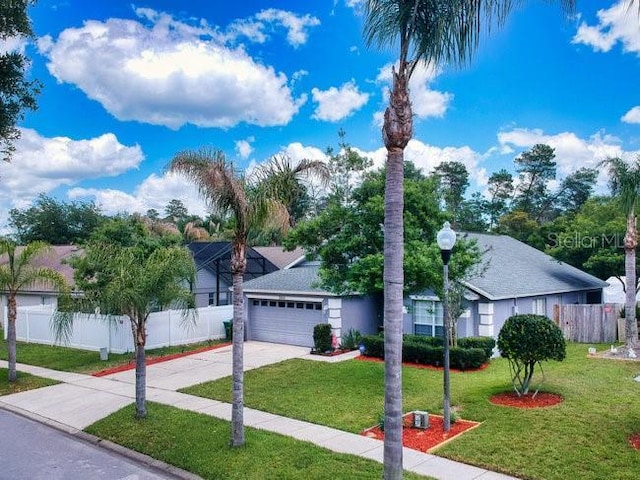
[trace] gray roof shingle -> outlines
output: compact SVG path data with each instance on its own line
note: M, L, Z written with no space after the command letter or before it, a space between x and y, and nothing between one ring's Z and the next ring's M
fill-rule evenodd
M465 238L476 239L482 255L485 269L482 275L464 282L467 287L490 300L551 294L605 288L607 283L591 275L554 258L509 236L468 233Z
M317 286L319 279L318 272L319 266L302 266L300 267L277 271L243 283L243 289L245 293L287 293L321 295L334 295Z

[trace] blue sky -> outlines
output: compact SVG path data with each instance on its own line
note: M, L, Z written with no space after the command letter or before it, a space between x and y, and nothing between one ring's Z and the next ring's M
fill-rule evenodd
M30 74L44 83L37 111L27 113L12 164L0 164L0 231L5 230L10 207L26 208L40 192L65 200L94 200L107 213L160 210L174 197L183 200L192 213L206 213L192 186L180 177L166 175L164 168L176 152L205 146L221 149L242 168L264 161L276 154L287 154L293 159L322 158L327 146L337 147L339 128L347 133L346 141L381 165L385 157L380 132L380 116L386 105L390 66L397 56L395 50L379 51L367 48L362 41L362 0L220 2L151 0L137 3L101 0L40 0L30 11L38 41L28 44L15 41L0 43L0 49L23 48L32 59ZM471 173L472 190L484 191L489 174L502 168L513 169L513 158L536 143L548 143L556 149L559 179L582 166L594 166L607 155L634 158L640 153L640 19L620 1L580 1L575 14L567 18L553 2L528 2L511 16L505 26L484 39L470 66L460 70L443 65L416 70L411 86L416 131L405 155L428 173L442 161L461 160Z

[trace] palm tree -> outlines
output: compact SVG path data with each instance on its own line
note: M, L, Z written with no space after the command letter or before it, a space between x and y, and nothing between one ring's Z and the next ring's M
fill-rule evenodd
M84 302L94 307L98 307L100 312L105 313L109 321L117 321L115 315L127 315L130 320L131 330L135 348L136 365L135 374L136 418L146 418L146 360L145 353L147 320L152 311L168 307L181 310L185 321L193 319L195 302L193 295L189 288L195 281L195 266L190 253L186 248L175 246L155 248L150 254L138 246L125 247L115 244L105 244L96 242L88 245L85 249L85 258L92 267L87 270L81 268L76 271L76 276L90 274L85 277L77 279L78 286L82 286L85 296ZM54 317L54 328L57 339L65 339L70 336L73 325L73 314L61 312Z
M196 151L184 151L175 155L168 167L170 171L183 174L198 187L200 194L217 213L229 213L234 222L231 262L233 292L232 349L233 353L232 366L232 420L231 445L235 447L245 445L243 416L244 400L243 347L244 335L244 320L243 279L247 262L246 258L247 240L251 230L266 225L268 221L286 231L288 223L288 216L284 205L268 195L268 189L260 188L255 182L236 171L232 163L227 161L223 152L209 149L203 149Z
M626 329L625 338L627 348L638 348L638 327L635 313L637 284L636 267L636 251L638 244L637 213L640 205L640 156L633 164L629 164L619 158L609 158L601 163L608 168L610 177L610 185L613 195L619 199L622 210L627 218L624 241L625 259L625 325Z
M51 252L50 247L46 243L38 241L32 242L23 247L19 247L9 239L0 239L0 291L7 291L8 320L7 335L8 357L8 382L15 382L17 378L16 365L16 340L17 294L24 289L38 283L54 287L64 295L68 293L69 288L65 279L60 273L50 268L34 266L34 260Z
M314 160L304 159L298 162L295 166L290 158L284 155L275 155L268 161L258 167L256 171L256 175L261 187L267 190L270 196L277 199L286 207L289 217L289 225L292 229L296 223L308 210L305 205L301 205L308 196L307 191L302 181L316 177L324 187L328 182L330 177L330 172L326 163L320 160Z
M443 62L452 65L463 65L469 60L478 43L482 24L501 23L517 2L502 0L473 1L469 0L366 0L364 36L368 45L399 47L399 62L392 68L393 80L388 106L385 112L382 136L387 151L385 199L384 242L384 324L385 346L385 412L384 479L402 478L402 390L401 367L403 277L403 152L414 132L411 103L409 95L409 81L419 63L437 65ZM563 5L572 6L573 0L562 0Z

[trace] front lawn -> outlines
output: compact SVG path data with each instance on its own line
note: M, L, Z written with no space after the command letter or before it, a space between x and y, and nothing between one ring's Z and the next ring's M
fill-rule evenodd
M285 479L297 480L303 478L318 480L368 480L382 477L382 464L350 455L338 454L311 444L273 433L246 427L246 446L239 448L229 448L230 423L206 415L148 402L148 418L138 421L134 417L134 405L129 406L90 426L85 430L92 434L109 440L194 473L206 479L240 479L244 480ZM415 480L426 478L412 473L405 473L404 479Z
M0 396L12 394L43 387L60 383L54 380L38 377L22 372L17 372L17 381L12 383L8 382L8 370L4 368L0 368Z
M100 361L100 352L83 350L68 347L18 342L17 347L17 362L25 364L39 366L62 371L90 374L105 369L127 364L135 361L134 353L117 354L109 353L107 361ZM186 345L166 347L151 350L147 350L146 354L148 359L196 350L225 342L223 341L210 341ZM0 342L0 359L7 360L7 342Z
M526 410L493 405L488 400L491 395L511 388L508 363L502 359L493 360L487 369L475 372L452 373L452 404L460 409L461 418L483 422L481 426L440 448L439 455L524 478L549 480L570 478L591 479L636 479L640 466L640 453L629 446L627 439L632 432L640 432L640 384L632 379L640 373L640 364L587 358L587 345L569 344L566 359L563 363L550 362L544 365L547 379L543 390L561 394L566 401L554 407ZM303 360L289 361L245 373L245 404L250 407L354 432L358 432L377 423L383 404L383 364L355 360L333 364ZM405 367L403 371L404 411L423 410L438 413L442 407L442 372ZM231 402L230 378L188 388L183 392Z

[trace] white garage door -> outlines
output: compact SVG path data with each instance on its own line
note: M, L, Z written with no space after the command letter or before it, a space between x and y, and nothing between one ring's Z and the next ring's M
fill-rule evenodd
M320 323L324 323L322 306L322 302L296 301L280 301L260 299L249 299L250 339L253 340L302 346L313 347L313 328Z

